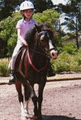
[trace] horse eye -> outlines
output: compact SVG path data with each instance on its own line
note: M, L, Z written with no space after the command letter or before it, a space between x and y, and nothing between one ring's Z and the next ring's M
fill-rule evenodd
M50 38L50 36L47 32L47 37Z

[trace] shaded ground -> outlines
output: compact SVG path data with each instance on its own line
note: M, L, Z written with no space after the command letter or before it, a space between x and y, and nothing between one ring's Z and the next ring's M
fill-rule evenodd
M42 108L43 120L81 120L81 80L76 80L72 81L66 81L48 82L46 85L44 92L44 98ZM20 106L18 102L17 93L14 85L1 85L0 88L0 120L21 120L20 111ZM33 106L31 100L30 102L30 111L32 114L32 108Z

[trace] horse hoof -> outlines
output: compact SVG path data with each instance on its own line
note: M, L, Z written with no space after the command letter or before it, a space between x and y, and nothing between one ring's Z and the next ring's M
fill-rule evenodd
M38 117L37 116L33 116L32 119L34 120L38 120Z
M26 113L22 113L21 117L22 116L24 118L28 118L30 116Z
M21 120L28 120L24 117L21 117Z
M42 116L38 116L38 120L42 120Z

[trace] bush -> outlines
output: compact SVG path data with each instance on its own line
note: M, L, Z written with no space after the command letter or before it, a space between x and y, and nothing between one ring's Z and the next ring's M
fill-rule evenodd
M66 71L70 71L70 65L69 67L70 59L70 55L68 53L64 52L60 54L57 59L52 61L53 68L54 68L57 73L63 72Z
M77 47L76 47L75 43L71 42L68 42L65 46L64 44L63 51L65 51L69 54L70 54L74 55L77 51Z
M76 55L71 55L66 52L62 52L64 53L59 54L58 58L56 60L52 60L52 64L53 68L57 73L64 72L76 72L81 71L81 55L79 56L80 53L74 54Z
M7 59L0 59L0 75L3 76L7 76L9 73L8 66L9 60Z

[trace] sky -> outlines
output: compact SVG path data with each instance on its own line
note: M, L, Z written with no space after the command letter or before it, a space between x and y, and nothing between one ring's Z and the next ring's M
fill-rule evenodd
M67 0L52 0L53 4L56 5L60 3L64 4L64 5L69 1Z

